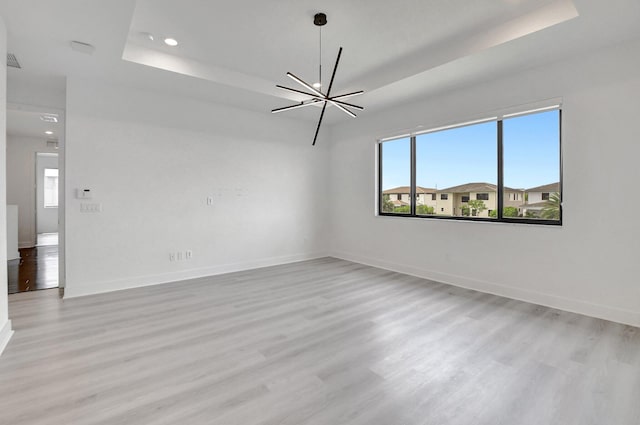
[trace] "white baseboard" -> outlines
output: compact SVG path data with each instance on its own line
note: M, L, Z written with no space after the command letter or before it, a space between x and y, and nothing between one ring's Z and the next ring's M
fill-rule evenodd
M12 321L8 320L6 322L0 331L0 355L2 354L12 336L14 332L12 329L11 322Z
M633 326L640 327L640 312L587 302L515 287L429 270L418 268L412 266L394 263L343 252L332 252L330 256L341 259L414 276L463 288L491 294L562 310Z
M196 269L183 270L175 272L152 275L141 276L124 279L91 283L79 285L72 281L67 280L64 290L64 298L72 298L103 293L174 282L184 280L199 278L259 268L279 265L320 258L327 257L328 253L324 252L277 257L274 257L252 261L228 264Z

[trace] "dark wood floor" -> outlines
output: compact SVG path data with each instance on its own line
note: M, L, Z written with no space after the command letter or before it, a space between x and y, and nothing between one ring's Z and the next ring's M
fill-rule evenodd
M51 245L49 246L39 246L32 248L24 248L19 250L22 258L8 261L8 290L9 294L45 289L49 289L58 287L58 245Z

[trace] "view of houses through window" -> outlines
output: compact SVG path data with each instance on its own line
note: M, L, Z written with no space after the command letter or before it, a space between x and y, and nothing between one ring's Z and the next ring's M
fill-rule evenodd
M437 131L381 142L380 151L380 213L384 215L437 216L516 220L520 219L541 222L559 222L561 217L560 150L560 109L554 109ZM501 171L503 176L503 193L498 193L498 177ZM412 192L412 178L415 174L415 187ZM498 211L501 202L502 214Z

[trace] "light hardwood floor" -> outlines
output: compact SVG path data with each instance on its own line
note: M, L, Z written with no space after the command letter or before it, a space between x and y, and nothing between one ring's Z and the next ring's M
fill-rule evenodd
M56 290L10 295L10 314L16 333L0 360L0 424L70 424L346 425L477 424L640 425L640 329L454 287L344 261L328 258L208 278L61 301Z

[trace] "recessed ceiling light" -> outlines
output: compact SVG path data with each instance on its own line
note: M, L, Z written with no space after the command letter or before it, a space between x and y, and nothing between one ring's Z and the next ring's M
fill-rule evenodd
M317 82L315 83L313 83L313 87L317 89L320 89L322 87L321 83Z
M141 32L140 35L144 38L150 41L154 41L155 38L153 34L148 32Z
M53 131L48 131L50 130L44 132L46 133L44 134L49 135L53 135Z
M164 41L165 44L169 46L174 47L178 45L178 41L176 39L172 38L165 38Z

